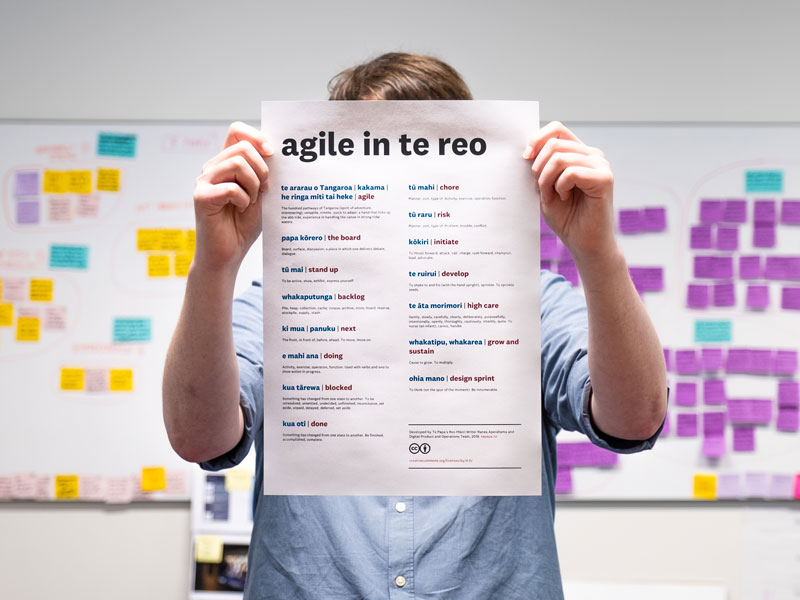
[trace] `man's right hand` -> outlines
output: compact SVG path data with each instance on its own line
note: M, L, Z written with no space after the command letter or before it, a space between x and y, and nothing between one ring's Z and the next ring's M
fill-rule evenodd
M261 231L261 193L267 189L269 171L264 158L273 155L273 150L261 132L243 122L235 122L230 125L222 151L204 164L200 176L196 179L194 199L197 233L197 244L194 260L195 265L211 270L237 270L243 258Z

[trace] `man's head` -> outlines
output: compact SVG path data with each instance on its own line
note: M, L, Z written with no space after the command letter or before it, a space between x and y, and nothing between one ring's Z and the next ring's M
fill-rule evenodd
M332 78L328 84L329 100L471 100L472 96L467 86L457 71L442 61L429 56L403 53L387 53L365 63L346 69Z

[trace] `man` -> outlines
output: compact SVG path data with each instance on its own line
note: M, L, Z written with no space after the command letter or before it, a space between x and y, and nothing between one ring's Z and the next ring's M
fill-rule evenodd
M550 123L522 150L540 190L542 214L573 255L584 286L586 301L561 278L542 271L542 497L355 497L262 496L263 366L262 292L259 282L234 303L231 296L239 264L261 229L261 192L269 182L266 161L273 149L261 133L241 123L232 124L222 151L205 164L195 187L197 249L188 279L182 313L167 357L164 379L164 418L173 448L185 459L215 470L239 463L255 441L257 456L254 523L245 598L315 599L364 598L506 599L563 597L554 536L555 435L560 428L584 432L595 444L623 453L652 448L667 410L665 365L659 341L634 288L613 233L613 175L601 151L585 145L561 123ZM453 68L431 57L392 53L336 75L330 85L330 99L472 99L467 87Z

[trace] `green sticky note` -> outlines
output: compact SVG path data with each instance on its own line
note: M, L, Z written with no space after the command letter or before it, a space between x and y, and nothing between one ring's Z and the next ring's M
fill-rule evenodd
M783 170L748 170L745 174L745 185L746 193L783 193Z
M115 343L120 342L150 342L152 335L151 318L115 318L113 322L113 340Z
M728 320L722 321L708 321L696 320L695 325L694 337L696 343L701 343L732 342L732 322Z
M50 245L49 268L61 268L85 270L88 269L89 248L87 246L65 245Z
M97 156L111 156L131 158L135 157L136 153L136 134L123 134L102 132L98 134L97 151Z

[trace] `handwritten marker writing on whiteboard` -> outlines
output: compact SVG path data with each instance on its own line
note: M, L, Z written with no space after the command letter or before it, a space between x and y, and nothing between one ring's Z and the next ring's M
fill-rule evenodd
M695 474L693 480L693 499L712 500L716 500L716 492L717 476L713 474Z
M79 495L79 480L78 475L67 475L64 474L55 476L55 500L71 500L78 499Z
M208 563L217 564L222 562L223 556L223 543L221 537L210 535L200 535L196 537L195 546L195 560L199 563Z
M141 490L144 492L150 492L162 490L166 489L166 471L164 467L143 467L141 474Z

